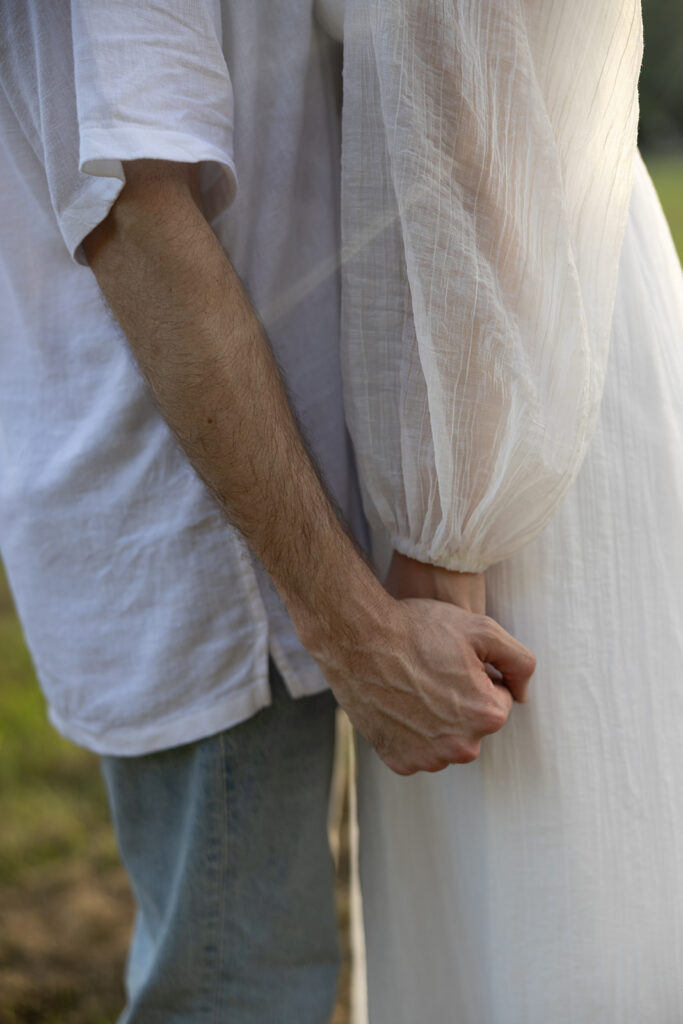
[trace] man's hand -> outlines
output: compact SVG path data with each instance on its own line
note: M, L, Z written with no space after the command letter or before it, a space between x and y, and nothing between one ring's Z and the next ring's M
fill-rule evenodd
M125 165L126 183L107 218L84 241L84 250L103 293L120 324L161 411L193 465L233 524L241 531L280 591L298 634L319 663L341 705L391 768L403 774L475 758L481 737L500 728L508 714L512 692L521 692L533 668L533 655L490 620L436 600L394 600L380 584L339 521L295 423L270 347L242 284L201 212L195 166L138 160ZM486 661L498 666L509 689L493 684L483 668Z
M505 724L514 699L525 699L528 681L535 668L535 656L492 619L462 609L440 600L392 598L351 635L338 632L325 642L309 644L338 699L357 729L370 741L387 765L398 774L408 775L418 771L438 771L453 763L469 763L478 757L482 738L499 730ZM504 682L499 683L490 678L488 665L493 665Z
M456 692L467 702L472 701L474 725L472 732L473 744L464 743L459 749L465 755L469 752L479 753L476 731L480 728L481 736L496 729L486 727L486 707L495 705L505 713L497 728L503 727L513 701L524 702L528 698L529 679L535 669L535 657L529 650L516 642L494 621L485 617L486 593L484 573L461 573L418 561L394 551L384 584L387 591L405 606L423 605L437 600L452 605L463 612L458 626L461 640L470 640L473 649L485 663L480 666L487 675L487 683L477 671L454 682ZM501 645L496 649L495 641L489 644L491 656L487 656L477 631L488 633L491 638L497 637ZM434 616L430 608L430 628L433 624ZM504 667L509 654L508 669ZM495 712L491 724L495 724ZM466 756L457 760L471 759Z
M486 586L484 573L472 573L447 570L439 566L420 562L394 550L385 581L385 587L395 598L426 598L447 602L465 610L481 615L486 613ZM514 699L519 702L527 701L529 684L513 689ZM500 672L491 665L487 665L486 670L494 682L503 682Z

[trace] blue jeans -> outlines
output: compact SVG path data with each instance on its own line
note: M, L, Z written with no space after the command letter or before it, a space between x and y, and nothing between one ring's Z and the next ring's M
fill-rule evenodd
M339 955L333 872L326 827L334 741L334 700L329 692L292 701L272 661L270 671L273 703L246 722L202 741L138 758L102 757L102 762L119 848L136 897L137 912L126 977L127 1004L118 1024L327 1024L336 996Z

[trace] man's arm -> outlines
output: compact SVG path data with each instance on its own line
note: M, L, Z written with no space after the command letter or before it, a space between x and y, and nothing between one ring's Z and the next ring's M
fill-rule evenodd
M390 767L403 775L475 759L482 736L503 726L514 696L522 700L535 664L533 655L492 620L434 600L395 600L380 585L337 519L295 424L269 345L239 279L201 212L194 166L153 161L126 163L126 184L106 220L83 242L86 255L107 301L125 333L161 411L194 466L232 522L241 531L280 591L301 641L315 657L342 706ZM482 663L493 662L505 677L506 687L492 683Z

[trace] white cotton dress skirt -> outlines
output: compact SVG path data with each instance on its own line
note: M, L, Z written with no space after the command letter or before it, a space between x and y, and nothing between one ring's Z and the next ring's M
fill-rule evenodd
M479 760L438 773L402 778L392 774L366 744L359 742L358 777L361 879L366 948L370 1024L681 1024L683 1020L683 277L666 222L645 166L638 157L620 268L607 374L599 421L581 471L552 522L533 543L487 571L488 613L537 653L537 667L528 704L514 707L505 729L484 741Z

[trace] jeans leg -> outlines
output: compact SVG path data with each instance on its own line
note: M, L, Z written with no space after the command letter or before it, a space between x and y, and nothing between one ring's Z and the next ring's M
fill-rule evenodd
M271 662L272 704L245 723L205 740L141 758L101 758L121 854L132 883L138 909L127 974L128 1003L120 1024L327 1024L335 1001L339 957L333 873L326 829L334 740L334 698L328 693L292 701Z

